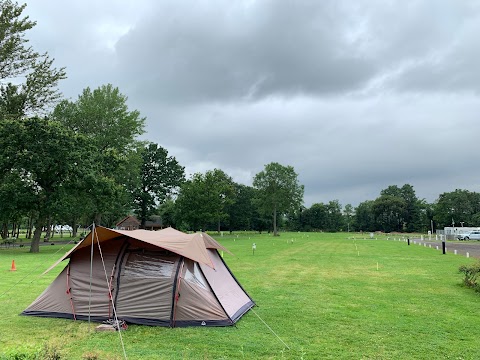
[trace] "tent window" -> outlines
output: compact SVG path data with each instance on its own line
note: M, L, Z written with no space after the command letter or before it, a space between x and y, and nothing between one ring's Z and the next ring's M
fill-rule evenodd
M207 289L206 281L199 267L198 263L194 263L191 261L186 261L185 264L186 265L185 276L184 275L185 280L195 285L204 289Z
M163 257L132 253L129 255L127 263L125 265L123 274L126 276L144 278L170 278L174 271L175 260Z

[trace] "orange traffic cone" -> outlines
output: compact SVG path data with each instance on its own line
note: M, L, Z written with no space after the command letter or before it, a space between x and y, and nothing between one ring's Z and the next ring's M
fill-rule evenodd
M10 271L16 271L17 270L15 265L15 261L13 260L12 259L12 263Z

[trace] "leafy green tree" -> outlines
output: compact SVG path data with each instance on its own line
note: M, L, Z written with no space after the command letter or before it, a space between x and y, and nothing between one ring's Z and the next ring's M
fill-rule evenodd
M465 226L477 226L476 219L476 214L480 213L480 194L475 192L471 192L467 190L457 189L454 191L440 194L439 197L434 205L434 218L438 227L452 226L461 226L461 222Z
M1 119L17 119L26 115L38 114L44 112L54 103L59 100L61 95L57 88L58 82L66 77L65 68L57 69L53 67L53 61L47 53L37 53L29 44L25 34L37 23L22 15L27 4L20 5L9 0L1 0L0 5L0 108Z
M189 224L191 228L195 230L200 229L206 230L208 224L214 222L217 224L217 231L220 232L220 228L222 221L228 220L228 206L234 202L234 184L232 179L226 174L222 170L214 169L203 174L199 173L194 174L191 179L186 181L181 187L177 201L178 209L181 219Z
M305 218L306 228L307 231L314 230L325 230L327 225L327 221L328 211L326 206L322 203L314 203L311 207L307 209L302 213Z
M135 150L139 144L137 137L143 133L145 119L141 117L139 111L129 111L127 104L127 97L121 94L118 89L109 84L93 90L86 88L75 102L64 100L56 106L52 116L71 130L86 137L88 141L96 150L94 159L98 169L97 177L100 181L90 192L89 201L85 202L85 209L93 212L97 224L102 223L102 215L110 221L125 212L132 202L132 194L138 183L141 160Z
M332 200L326 205L327 215L327 219L326 230L332 232L340 231L342 229L343 221L342 209L341 205L338 200Z
M344 221L347 226L347 231L349 232L351 228L352 221L355 214L355 211L352 205L350 204L346 204L348 205L345 205L343 213L345 221L344 219Z
M355 209L355 227L357 231L375 231L376 229L375 215L373 210L374 200L367 200L360 203Z
M405 201L400 197L392 195L382 195L373 202L372 210L375 216L376 222L381 228L384 232L399 231L403 231L404 220L403 216L405 212Z
M177 207L175 201L171 197L167 197L163 203L159 204L156 213L161 217L162 225L165 227L172 227L178 229L182 227L180 223L181 222L177 222Z
M158 206L166 200L167 196L172 194L181 184L185 180L184 169L173 156L168 156L168 151L162 147L152 143L148 143L139 150L142 159L139 186L134 191L134 199L135 209L140 219L142 228L145 228L145 222L155 211Z
M5 172L0 178L0 219L2 226L1 237L5 238L7 235L8 224L19 222L22 217L27 214L32 205L33 195L29 189L24 186L24 182L22 179L22 173L14 168L9 170L4 168Z
M255 197L255 191L252 187L241 184L233 183L233 197L234 201L227 206L228 218L228 228L231 233L234 230L250 230L253 228L254 218L256 215L256 210L253 201Z
M258 200L259 208L266 214L271 214L273 218L273 230L274 236L278 236L277 223L277 215L282 215L299 208L303 201L304 190L304 186L299 184L298 180L298 176L295 172L293 166L284 166L278 163L273 162L266 165L264 170L255 175L253 182L253 186L258 190Z
M39 252L39 245L42 228L50 215L54 213L64 188L75 190L89 187L88 179L94 166L91 160L91 148L83 137L65 128L60 123L44 119L32 118L18 121L6 120L0 123L0 146L3 150L0 154L0 175L16 173L22 185L21 190L28 195L28 201L37 215L35 223L35 230L30 249L31 252Z

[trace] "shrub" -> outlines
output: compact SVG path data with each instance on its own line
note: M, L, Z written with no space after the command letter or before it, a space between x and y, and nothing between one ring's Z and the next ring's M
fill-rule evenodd
M480 292L480 285L478 282L478 278L480 275L480 261L476 263L471 265L464 265L460 266L459 271L459 272L464 274L464 278L463 282L465 286L469 287L474 289L475 291Z

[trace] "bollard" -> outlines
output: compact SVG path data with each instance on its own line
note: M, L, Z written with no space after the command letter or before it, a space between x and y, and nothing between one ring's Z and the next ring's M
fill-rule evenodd
M407 244L410 245L410 240L411 239L407 238Z
M469 253L467 251L466 256L468 259L469 257Z
M442 241L442 253L445 254L446 254L446 242L444 241Z
M457 254L457 250L455 248L454 253L456 256Z

